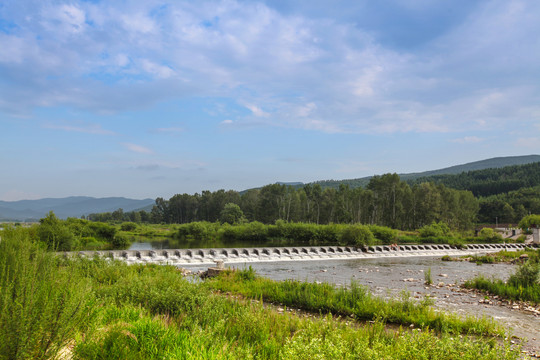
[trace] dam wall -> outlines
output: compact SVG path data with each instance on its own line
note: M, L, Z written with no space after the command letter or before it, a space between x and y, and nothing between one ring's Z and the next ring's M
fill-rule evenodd
M88 258L99 257L120 260L133 264L138 263L151 263L177 265L213 264L217 261L228 263L270 262L289 261L322 260L349 259L367 259L387 257L443 256L477 255L501 251L501 250L518 251L531 246L523 244L469 244L464 247L458 247L442 244L425 244L423 245L404 245L394 246L388 245L372 246L359 248L351 246L316 246L282 247L227 248L189 249L145 250L120 250L67 252L63 253L66 257L80 256Z

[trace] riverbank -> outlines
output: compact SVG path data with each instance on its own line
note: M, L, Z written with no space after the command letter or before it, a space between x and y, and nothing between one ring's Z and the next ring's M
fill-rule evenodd
M0 358L12 358L21 350L17 347L28 343L19 336L31 334L36 340L37 349L30 349L38 355L42 346L50 351L45 355L29 357L52 358L62 351L81 359L108 359L129 358L152 359L175 358L198 359L311 359L317 357L340 359L366 358L375 359L399 358L476 359L518 359L521 350L500 338L489 336L457 336L446 331L443 325L439 334L419 324L419 331L390 330L386 328L383 320L375 318L373 323L365 326L349 326L329 315L319 319L307 319L266 308L260 304L238 301L212 291L203 283L186 280L175 267L149 264L128 265L124 263L105 259L65 259L40 249L31 232L19 229L4 231L0 245L0 285L4 296L0 296L0 309L14 309L18 312L1 312L0 327L3 331L0 343ZM47 289L52 289L61 296L49 298L48 309L66 310L65 315L86 321L73 323L49 321L49 311L41 311L36 296L48 294ZM390 301L380 299L381 307L394 306L407 317L422 313L409 300L401 299ZM62 337L43 344L39 340L42 334L56 334L62 324ZM38 291L26 291L31 283ZM35 264L36 259L43 259L42 263ZM57 282L61 273L62 282ZM31 327L39 322L39 327Z

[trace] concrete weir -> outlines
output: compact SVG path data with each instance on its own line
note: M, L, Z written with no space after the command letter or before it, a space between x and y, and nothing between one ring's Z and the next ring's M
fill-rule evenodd
M228 263L267 262L308 260L353 259L391 257L440 256L448 255L452 256L482 254L496 252L503 250L516 251L529 247L524 244L469 244L463 248L440 244L422 244L424 245L372 246L360 248L349 246L319 246L239 248L180 249L156 250L126 250L65 252L64 255L69 257L80 256L91 258L95 256L121 260L131 263L153 263L175 265L213 264L217 261Z

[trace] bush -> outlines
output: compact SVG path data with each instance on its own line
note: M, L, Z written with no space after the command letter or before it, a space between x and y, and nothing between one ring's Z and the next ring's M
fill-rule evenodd
M521 286L525 287L532 286L538 283L540 275L540 263L532 263L531 261L527 261L527 262L520 266L518 268L515 274L511 276L508 281L511 285L516 286L516 287Z
M330 225L318 226L318 232L317 236L320 245L334 245L339 243L340 237L340 226L335 224L328 224Z
M531 215L525 216L520 222L518 226L520 228L526 231L533 227L540 227L540 215L533 214Z
M114 249L121 249L125 248L130 244L130 240L125 236L123 235L117 234L110 243Z
M94 236L102 239L108 242L112 242L113 241L116 234L116 228L113 226L105 223L97 222L92 222L88 225L92 231Z
M393 229L387 227L375 225L370 225L369 228L371 232L372 232L376 239L380 240L384 244L391 244L395 242L397 238L397 231Z
M421 237L445 237L450 235L450 229L447 224L446 224L442 222L433 222L432 224L423 226L419 231Z
M135 231L137 228L137 224L132 222L125 222L121 224L120 229L120 230L125 231Z
M58 219L51 210L46 217L41 219L38 231L39 240L45 244L49 250L60 251L69 251L76 246L76 239L72 233L62 220Z
M293 240L300 243L317 243L317 236L318 234L317 229L317 225L302 223L287 223L288 233L288 237Z
M245 218L243 213L241 209L237 204L233 203L227 203L224 207L220 214L220 221L223 223L236 224L240 223L245 222Z
M342 230L341 237L341 243L344 245L357 245L355 246L372 245L374 242L374 237L370 230L369 230L368 226L357 224L353 225L347 226Z
M484 228L482 229L481 229L478 235L478 237L485 241L492 242L497 242L502 241L502 235L498 233L491 228Z

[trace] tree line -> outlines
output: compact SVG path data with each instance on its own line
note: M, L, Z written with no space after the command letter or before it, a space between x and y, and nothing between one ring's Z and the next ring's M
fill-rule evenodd
M443 184L449 187L460 190L470 190L476 197L488 197L494 195L507 193L525 188L540 186L540 162L530 164L509 166L501 168L492 168L488 169L464 172L454 175L435 175L427 177L423 177L407 181L411 184L427 182L433 182L437 184Z
M391 227L395 229L413 230L432 223L442 221L454 229L469 229L475 223L479 205L478 201L470 191L451 189L442 184L424 183L411 185L401 180L397 174L387 174L380 176L373 176L365 188L352 188L343 184L336 189L330 188L323 189L319 184L309 184L297 189L283 184L271 184L258 189L252 189L241 193L233 190L204 191L196 194L176 194L169 199L157 198L156 203L151 212L144 215L139 212L92 214L87 218L97 221L106 221L110 220L142 222L163 223L173 223L182 224L197 221L219 222L224 206L231 203L238 205L247 221L257 221L267 224L272 224L279 220L290 222L301 222L319 224L342 223L358 223Z

